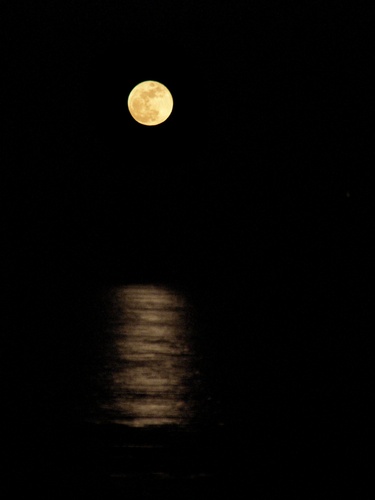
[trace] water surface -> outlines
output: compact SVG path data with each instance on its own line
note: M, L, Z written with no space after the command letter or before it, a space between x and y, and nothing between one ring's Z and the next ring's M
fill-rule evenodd
M96 383L99 389L90 409L90 417L94 422L121 424L136 428L173 425L185 428L204 421L212 417L210 410L212 399L205 377L202 359L202 354L199 350L199 327L195 319L194 307L183 293L163 285L136 285L113 286L103 294L103 303L106 313L106 319L103 328L105 333L103 355L97 368Z

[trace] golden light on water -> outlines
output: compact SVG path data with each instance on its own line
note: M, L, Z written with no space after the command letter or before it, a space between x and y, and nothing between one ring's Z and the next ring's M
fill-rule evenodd
M152 425L186 424L195 412L189 400L192 379L195 373L194 358L189 336L189 305L184 297L165 287L142 285L115 288L113 295L113 304L116 310L111 328L115 336L115 356L112 362L111 400L106 404L108 410L113 412L114 420L136 427Z

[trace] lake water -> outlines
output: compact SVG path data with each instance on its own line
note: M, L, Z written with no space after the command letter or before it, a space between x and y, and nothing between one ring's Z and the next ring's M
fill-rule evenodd
M309 312L310 306L303 308L303 288L292 293L275 281L272 287L266 282L253 279L237 283L226 281L182 287L161 283L130 283L118 285L69 287L23 291L22 314L11 319L18 334L17 363L11 362L8 374L12 374L13 420L16 476L21 470L36 487L42 473L50 488L80 489L81 493L101 493L113 498L203 498L223 492L238 497L251 490L261 498L265 483L270 498L276 498L281 487L292 497L300 499L303 481L315 467L313 460L329 460L329 443L334 435L334 426L324 428L330 404L329 422L340 416L332 411L338 393L329 372L333 358L326 329Z

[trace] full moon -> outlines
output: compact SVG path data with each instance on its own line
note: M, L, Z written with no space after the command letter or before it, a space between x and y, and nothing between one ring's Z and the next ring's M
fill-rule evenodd
M144 81L135 86L128 96L128 104L129 112L136 121L144 125L151 126L157 125L165 121L171 114L173 107L173 99L171 94L167 87L156 81Z

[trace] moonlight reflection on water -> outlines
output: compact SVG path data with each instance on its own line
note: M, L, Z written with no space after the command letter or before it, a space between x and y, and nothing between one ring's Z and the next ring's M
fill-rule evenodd
M194 347L192 326L192 309L183 295L165 287L150 285L134 285L113 288L110 295L111 309L108 326L113 340L112 347L106 361L107 383L106 397L102 400L101 411L109 422L121 423L134 427L143 427L153 425L190 425L196 416L201 394L201 377L197 364L197 357Z

